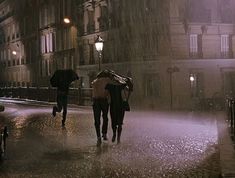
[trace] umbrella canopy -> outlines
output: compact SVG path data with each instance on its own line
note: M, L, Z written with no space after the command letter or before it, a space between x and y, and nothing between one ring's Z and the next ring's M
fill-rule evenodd
M133 82L132 78L118 74L115 72L111 70L107 69L106 69L102 71L97 74L97 78L108 77L112 80L113 80L121 84L126 84L131 92L132 90L133 92Z
M76 72L71 69L66 69L68 70L56 70L52 77L51 76L50 82L53 87L64 88L68 88L71 83L72 82L79 79L78 74L77 76Z

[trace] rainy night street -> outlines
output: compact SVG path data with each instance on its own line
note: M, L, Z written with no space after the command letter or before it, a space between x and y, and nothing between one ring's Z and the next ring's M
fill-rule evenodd
M210 114L189 112L158 112L134 111L126 113L122 136L120 145L110 141L112 136L109 122L108 142L103 142L101 148L96 148L96 141L95 130L93 124L93 114L91 108L73 107L69 107L66 128L61 128L61 116L59 113L54 119L51 115L51 106L25 105L14 103L5 104L5 111L0 113L1 121L1 125L7 125L9 128L9 136L7 142L7 153L4 161L2 161L0 169L0 177L92 177L153 177L218 177L220 170L217 131L215 113Z

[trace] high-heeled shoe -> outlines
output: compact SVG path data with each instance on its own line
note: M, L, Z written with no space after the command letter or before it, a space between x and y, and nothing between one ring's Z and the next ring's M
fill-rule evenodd
M116 134L113 134L112 141L113 142L115 142L116 138Z

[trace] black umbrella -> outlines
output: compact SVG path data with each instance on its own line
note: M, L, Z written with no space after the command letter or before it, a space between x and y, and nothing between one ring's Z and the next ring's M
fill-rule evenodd
M53 87L64 88L68 87L71 83L72 82L79 79L79 78L76 72L71 69L66 69L68 70L56 70L52 77L51 76L50 82Z

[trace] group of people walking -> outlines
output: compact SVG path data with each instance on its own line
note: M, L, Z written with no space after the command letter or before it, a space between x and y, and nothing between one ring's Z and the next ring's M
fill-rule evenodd
M128 80L130 83L130 78L123 77L112 72L113 71L106 70L98 74L96 79L92 82L93 94L93 109L95 125L96 132L97 138L97 146L100 146L102 142L103 137L103 140L107 140L108 117L109 106L110 107L110 111L112 130L113 131L112 142L115 142L117 139L117 143L120 143L122 128L125 112L125 107L123 107L123 102L128 100L132 89L130 85L128 87ZM101 118L101 113L103 120L102 129L100 132ZM102 137L101 136L102 131Z
M133 89L131 78L125 77L117 74L113 71L109 70L104 70L99 73L94 81L92 81L92 85L93 91L92 95L93 99L93 104L94 122L96 131L97 139L97 146L101 146L102 140L107 140L108 119L109 107L110 109L111 123L113 132L112 141L114 143L117 139L117 143L120 143L122 128L123 121L126 109L123 102L128 103L129 96ZM72 70L60 71L55 72L53 76L50 81L53 86L57 87L57 105L53 107L52 115L55 117L57 112L63 111L62 127L64 127L66 119L67 111L67 97L69 88L69 84L73 81L78 79L78 76ZM100 131L101 120L101 113L103 118L102 129Z

